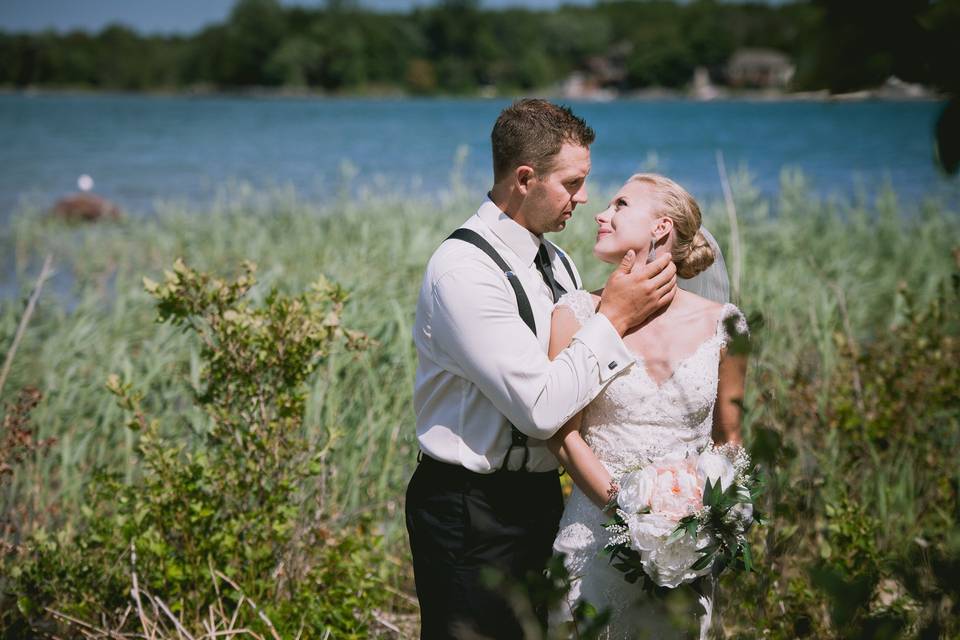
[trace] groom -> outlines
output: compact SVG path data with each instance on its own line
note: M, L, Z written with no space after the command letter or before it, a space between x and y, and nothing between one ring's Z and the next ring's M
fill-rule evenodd
M578 205L587 202L586 182L594 131L568 109L543 100L526 99L503 109L491 133L495 184L477 211L439 247L428 262L418 301L413 335L419 359L413 397L421 455L406 494L406 512L424 640L481 636L501 640L524 637L520 623L504 596L486 588L481 575L491 567L515 582L542 570L552 548L563 506L556 461L543 442L597 395L603 386L635 362L621 339L624 333L670 301L676 289L675 267L666 254L648 265L634 265L631 251L606 283L598 314L584 324L568 347L552 361L546 357L552 308L559 296L580 286L578 275L570 260L542 234L562 230ZM545 610L536 610L541 624L545 624Z

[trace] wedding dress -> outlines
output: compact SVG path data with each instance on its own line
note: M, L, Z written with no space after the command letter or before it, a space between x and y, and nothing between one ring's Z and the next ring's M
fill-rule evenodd
M695 453L707 445L711 437L713 411L717 393L719 359L722 347L730 340L724 320L733 316L738 332L747 331L746 321L737 306L724 304L714 334L699 345L695 351L676 365L671 375L660 384L651 378L641 356L630 370L612 381L583 412L581 430L585 441L614 479L622 476L625 470L646 458L658 458L667 454ZM566 554L565 563L573 582L566 605L551 613L550 623L553 630L571 619L571 611L579 599L584 599L599 610L610 607L612 615L604 637L611 639L661 639L688 637L684 630L678 627L663 603L645 594L639 583L630 584L601 551L610 536L602 525L607 519L598 507L578 488L574 487L562 517L553 552ZM708 579L692 611L682 613L693 628L700 628L699 638L705 638L710 625L713 607L712 580ZM556 303L570 308L582 324L596 312L590 292L579 290L565 295Z

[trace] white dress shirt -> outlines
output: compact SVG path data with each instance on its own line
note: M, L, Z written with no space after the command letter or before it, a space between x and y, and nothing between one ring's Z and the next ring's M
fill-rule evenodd
M580 329L570 346L551 362L547 356L553 303L551 291L533 262L542 240L514 221L488 199L462 226L482 235L517 274L532 308L537 330L536 337L520 317L515 294L502 270L486 255L470 243L455 239L442 243L429 260L418 299L413 336L419 359L414 394L418 441L423 452L433 458L485 474L500 469L511 443L511 423L527 436L530 453L527 469L546 472L559 466L544 442L599 393L604 384L633 364L635 359L605 315L597 314ZM576 289L554 248L547 244L555 279L568 291ZM516 469L522 464L522 450L513 448L508 468Z

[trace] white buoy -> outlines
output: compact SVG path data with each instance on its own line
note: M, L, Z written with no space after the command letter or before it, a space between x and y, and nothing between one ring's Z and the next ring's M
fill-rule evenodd
M84 174L78 177L77 183L80 190L86 192L90 191L94 185L94 181L91 176Z

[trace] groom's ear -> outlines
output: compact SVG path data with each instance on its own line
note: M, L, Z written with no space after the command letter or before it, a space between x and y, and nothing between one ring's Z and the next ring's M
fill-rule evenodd
M516 183L517 188L521 194L526 195L530 182L535 176L535 172L532 167L525 165L521 165L515 169Z

